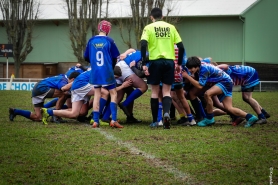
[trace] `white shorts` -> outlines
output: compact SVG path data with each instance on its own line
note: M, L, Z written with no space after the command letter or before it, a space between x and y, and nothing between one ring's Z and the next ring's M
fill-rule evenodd
M126 62L122 60L120 61L115 65L118 66L119 66L121 70L122 74L122 76L116 79L117 84L122 84L125 80L128 77L133 74L135 74L131 69L126 63Z
M45 97L51 90L50 88L50 90L43 94L33 97L32 98L32 104L34 105L44 102L45 98Z
M71 102L81 101L84 100L84 104L88 102L90 98L90 96L87 96L88 92L89 92L94 88L93 85L88 83L88 84L84 86L79 88L72 91L71 92Z

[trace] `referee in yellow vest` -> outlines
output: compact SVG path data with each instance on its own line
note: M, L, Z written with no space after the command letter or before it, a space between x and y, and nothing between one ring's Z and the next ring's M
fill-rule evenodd
M158 108L159 103L158 99L160 90L160 83L162 83L162 92L163 100L162 98L163 110L163 129L170 129L170 110L172 99L170 95L171 86L174 82L174 73L175 67L174 63L175 55L174 44L176 44L179 50L178 55L178 64L179 70L182 63L183 56L184 52L184 48L181 37L174 26L166 22L162 21L162 10L159 8L152 8L150 18L152 21L152 23L146 26L143 31L141 38L141 49L142 61L143 69L147 78L147 83L151 85L151 99L150 103L152 112L153 122L157 122ZM147 61L146 55L147 47L149 54L149 61Z

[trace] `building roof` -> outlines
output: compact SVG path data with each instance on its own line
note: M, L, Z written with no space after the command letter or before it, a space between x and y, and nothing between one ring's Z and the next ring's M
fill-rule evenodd
M169 16L235 16L243 14L247 10L260 0L170 0L166 0L164 14L166 14L166 7L172 10ZM41 0L40 15L39 19L51 20L54 19L68 19L67 9L65 0ZM108 17L112 18L125 17L131 17L131 11L130 7L129 0L109 0L109 10ZM104 11L106 7L106 3L103 3L102 11Z

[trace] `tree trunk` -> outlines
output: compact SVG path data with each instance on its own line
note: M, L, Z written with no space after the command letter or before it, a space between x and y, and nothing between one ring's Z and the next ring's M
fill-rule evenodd
M15 60L14 65L14 71L15 75L14 73L16 79L17 78L23 78L21 77L20 76L20 66L21 66L20 62L15 62L19 59L16 59L14 56L14 62Z

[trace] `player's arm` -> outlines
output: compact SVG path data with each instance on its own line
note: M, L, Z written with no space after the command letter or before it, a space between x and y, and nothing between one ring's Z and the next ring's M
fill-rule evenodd
M141 43L141 49L140 47L141 51L142 65L142 67L144 72L146 76L150 75L148 69L148 67L146 65L148 58L147 60L146 54L149 38L149 30L148 26L146 26L143 31L141 38L140 45Z
M71 82L67 84L62 87L61 90L64 92L69 91L72 85L72 82Z
M230 65L224 64L219 64L221 65L217 65L217 67L223 70L228 70L229 66Z
M112 61L112 66L113 70L116 64L118 59L117 58L113 58Z
M120 60L121 60L125 59L127 55L131 53L137 51L135 49L131 48L125 51L125 52L120 55Z
M87 71L88 68L85 67L81 65L81 66L78 67L84 71Z
M114 41L115 40L111 40L111 47L110 49L112 61L112 68L114 69L115 66L117 62L118 58L120 55L120 53Z
M84 54L84 57L83 55L85 62L86 60L89 64L90 63L89 56L89 44L87 44Z
M149 74L148 67L147 68L146 64L148 60L146 56L147 47L148 43L146 40L142 39L141 42L141 52L142 64L142 68L146 76L150 75Z
M145 66L147 62L147 59L146 54L148 42L145 40L141 40L140 44L141 42L141 52L142 62L142 66Z
M136 63L134 59L130 64L130 67L132 70L138 77L143 78L145 77L145 74L143 70L142 72L142 66L138 68L140 69L138 69L135 65ZM141 63L142 65L142 61L139 61L138 64Z
M183 58L185 50L182 42L180 42L176 44L178 48L178 65L180 66L182 64L183 60Z
M123 89L132 85L132 80L126 80L128 81L124 81L122 85L121 83L121 85L116 87L116 91L122 90Z
M183 71L182 76L187 79L190 83L198 89L202 89L204 87L199 83L200 82L196 80L190 76L188 74L186 71Z
M145 75L144 71L142 71L138 69L134 66L131 67L132 70L138 77L143 78L145 77Z

